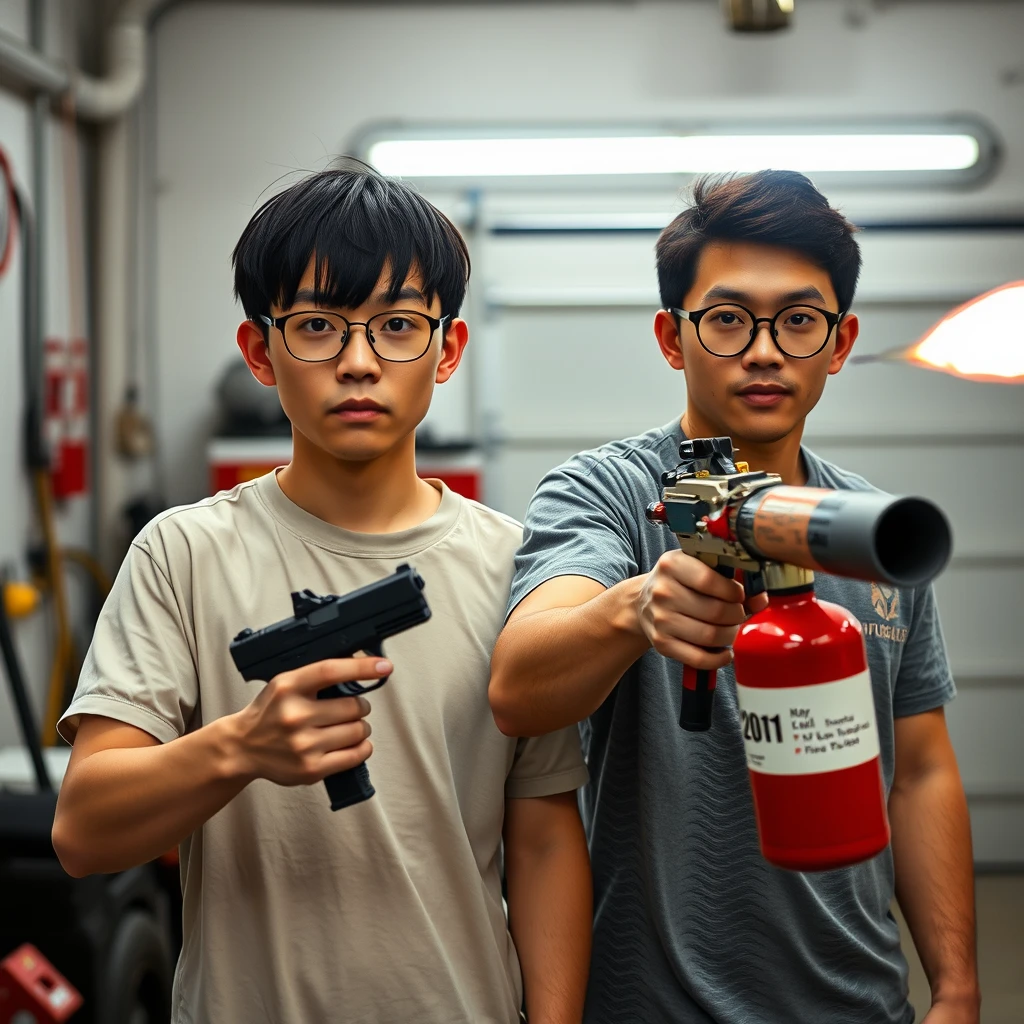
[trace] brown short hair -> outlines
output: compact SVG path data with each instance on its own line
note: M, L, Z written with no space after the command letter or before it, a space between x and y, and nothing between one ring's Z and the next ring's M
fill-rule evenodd
M678 306L692 286L700 254L707 243L717 241L753 242L796 250L829 273L842 312L851 308L861 263L860 250L853 236L856 228L837 212L804 174L792 171L765 170L745 175L707 175L697 179L692 188L693 205L678 215L661 233L656 244L657 269L662 307Z

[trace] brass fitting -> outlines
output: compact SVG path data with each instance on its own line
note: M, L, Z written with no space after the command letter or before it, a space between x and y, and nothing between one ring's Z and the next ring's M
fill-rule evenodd
M768 592L793 589L813 584L814 574L812 570L785 563L771 562L765 562L763 569L763 575L765 587Z

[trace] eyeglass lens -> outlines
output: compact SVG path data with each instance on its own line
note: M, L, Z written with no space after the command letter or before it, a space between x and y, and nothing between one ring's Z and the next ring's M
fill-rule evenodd
M433 331L430 321L424 315L403 311L389 311L370 318L366 326L368 338L375 352L382 358L389 361L412 361L423 355L430 343ZM284 340L292 355L304 361L322 361L336 358L340 353L348 337L348 322L338 315L322 311L311 311L290 316L284 323Z
M737 355L745 349L752 339L754 323L750 312L739 305L723 304L711 308L701 317L697 325L698 338L707 349L715 354L724 356ZM776 341L784 353L795 357L812 355L824 345L830 330L830 325L819 310L806 306L792 306L780 311L776 316L774 325Z

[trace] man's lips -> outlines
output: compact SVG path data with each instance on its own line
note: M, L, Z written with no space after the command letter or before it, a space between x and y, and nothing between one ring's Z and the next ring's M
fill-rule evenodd
M348 422L361 422L374 420L386 411L379 403L369 399L350 399L332 408L329 412Z
M745 386L737 391L737 395L748 405L756 407L770 407L778 404L790 394L790 390L781 384L753 384Z

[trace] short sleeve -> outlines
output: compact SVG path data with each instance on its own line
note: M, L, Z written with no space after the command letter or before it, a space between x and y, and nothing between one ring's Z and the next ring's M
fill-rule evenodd
M587 783L589 775L583 758L578 730L575 725L543 736L518 739L512 767L506 780L505 798L533 798L574 791Z
M957 694L950 667L933 586L929 585L915 590L911 621L905 646L902 652L894 688L893 707L894 717L904 717L925 712L949 703Z
M600 460L578 456L548 473L543 479L530 502L525 519L523 543L517 554L508 610L509 614L524 597L546 581L560 576L575 575L591 578L607 588L637 574L636 545L636 501L616 469L626 470L615 460Z
M73 742L82 714L100 715L135 726L165 743L186 733L198 699L199 688L196 665L194 633L186 608L175 592L167 571L148 547L137 541L129 550L101 611L72 702L57 727L62 737Z

